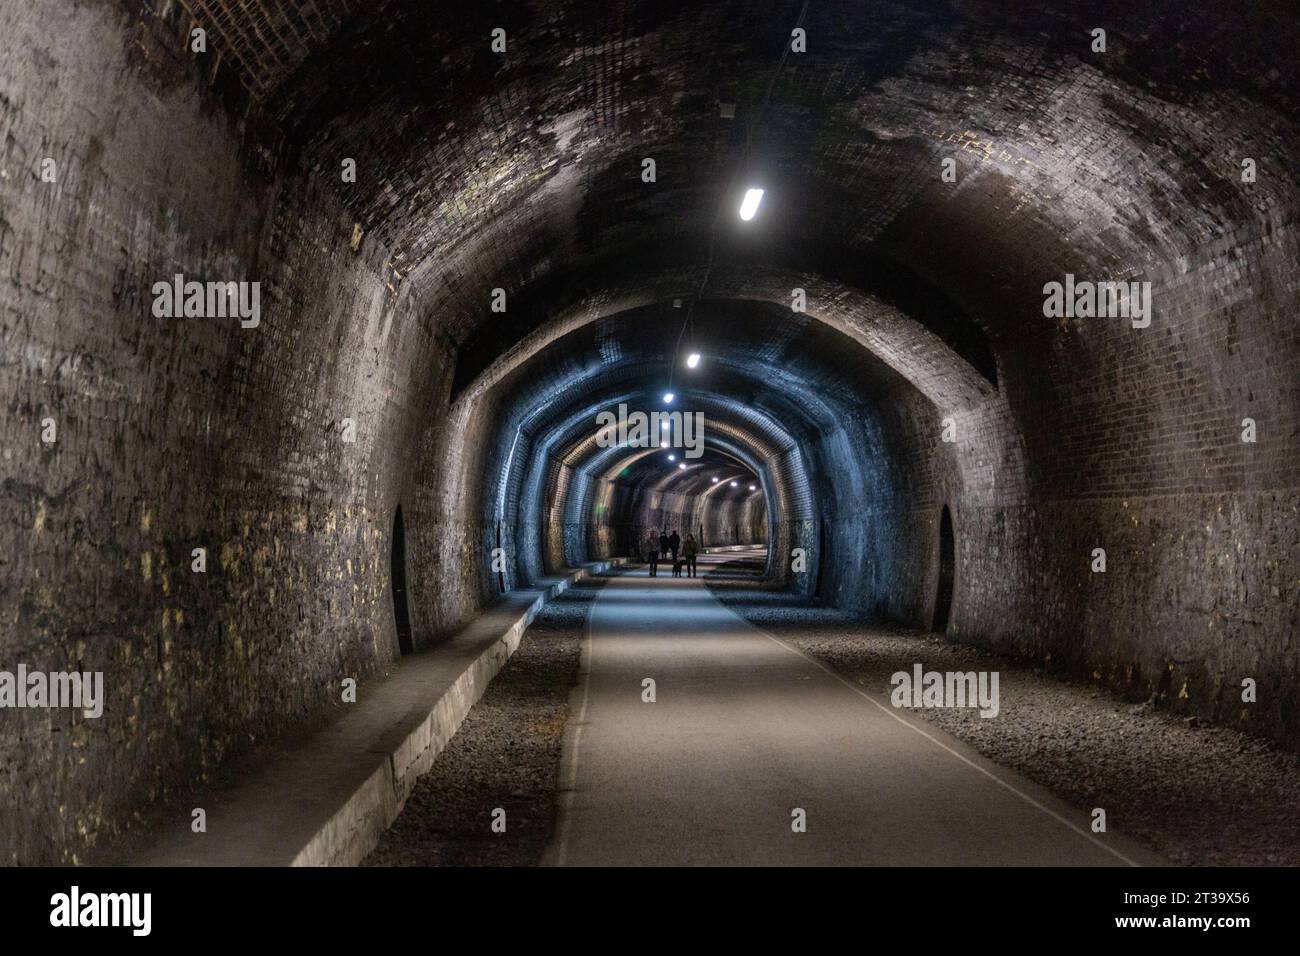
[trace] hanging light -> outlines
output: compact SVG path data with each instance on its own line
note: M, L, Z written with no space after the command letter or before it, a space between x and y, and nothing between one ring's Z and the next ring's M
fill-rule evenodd
M700 353L694 352L689 354L686 364L688 368L696 368L700 361L701 357Z
M663 397L663 401L667 404L671 404L674 400L675 396L673 392L666 392Z
M764 194L764 190L760 188L752 188L747 190L743 200L739 212L740 218L745 221L752 220L757 212L760 202Z

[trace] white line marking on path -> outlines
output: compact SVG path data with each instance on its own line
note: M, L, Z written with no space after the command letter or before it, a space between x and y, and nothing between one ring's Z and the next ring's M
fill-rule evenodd
M751 624L716 598L700 578L700 583L715 602L744 625L813 665L893 719L1053 819L1131 867L1142 866L1138 862L1100 840L1086 830L1047 807L1009 782L971 760L910 721L905 719L817 659L762 629ZM580 665L579 676L582 683L582 695L571 750L564 771L561 786L554 866L565 866L571 829L571 807L576 786L578 761L583 727L586 723L594 652L591 624L599 591L595 597L584 628L584 645L582 654L586 665Z
M884 705L818 660L760 628L754 627L756 631L787 650L814 664L830 676L892 718L1025 801L1117 858L1127 865L1133 867L1141 867L1139 863L1098 839L1094 835L1047 807L1012 784L976 763Z

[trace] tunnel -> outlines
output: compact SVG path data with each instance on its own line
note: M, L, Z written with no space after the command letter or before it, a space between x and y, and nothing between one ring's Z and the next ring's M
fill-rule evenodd
M1298 13L1293 3L826 0L513 0L469 5L430 0L30 0L0 3L0 388L5 402L0 654L0 860L9 866L343 864L787 865L1294 865L1300 863L1300 235Z

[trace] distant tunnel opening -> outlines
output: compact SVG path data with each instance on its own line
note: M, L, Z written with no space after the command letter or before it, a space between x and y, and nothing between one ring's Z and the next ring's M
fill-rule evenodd
M397 637L400 653L406 655L415 651L409 614L406 575L406 554L404 525L401 507L398 505L395 511L392 533L391 564L390 576Z
M932 630L936 633L946 634L949 622L952 599L955 568L955 541L950 510L946 504L942 508L939 530L939 571Z

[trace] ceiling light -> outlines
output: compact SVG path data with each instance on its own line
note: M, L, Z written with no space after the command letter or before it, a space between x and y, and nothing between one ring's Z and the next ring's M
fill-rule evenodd
M756 486L750 484L748 490L752 492L756 490Z
M670 443L666 440L663 441L661 441L661 448L668 448Z
M667 430L670 426L670 422L665 420L661 424L661 430Z
M670 392L666 392L663 397L663 401L668 404L672 403L675 397L674 393Z
M676 460L676 456L674 454L670 454L668 457L669 462L670 461L674 461Z
M713 483L716 483L720 480L715 476L714 475L711 479Z
M681 471L686 469L686 465L683 461L683 463L679 463L678 467Z
M700 361L701 357L699 353L692 353L688 356L687 365L689 368L693 368L697 367Z
M732 481L731 483L730 481L730 486L734 488L734 487L738 487L738 483L736 481Z
M740 219L747 221L752 220L757 212L759 205L765 191L760 188L750 188L746 193L739 211Z

